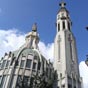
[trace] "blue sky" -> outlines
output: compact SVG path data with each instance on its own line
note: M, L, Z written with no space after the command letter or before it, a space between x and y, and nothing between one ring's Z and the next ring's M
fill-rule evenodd
M5 30L11 29L14 28L19 29L22 33L26 33L30 31L31 31L32 24L36 22L38 27L38 31L40 35L40 39L47 44L50 43L52 43L54 40L56 32L55 24L56 20L56 16L59 9L59 2L62 0L0 0L0 29ZM66 6L70 13L71 19L73 24L72 29L73 32L76 38L77 43L77 47L78 51L79 62L86 59L86 54L88 54L88 30L87 32L85 28L88 24L88 0L65 0L65 1L67 4L67 6Z

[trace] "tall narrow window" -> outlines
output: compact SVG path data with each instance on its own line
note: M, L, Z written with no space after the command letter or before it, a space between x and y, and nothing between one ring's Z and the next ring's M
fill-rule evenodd
M6 64L6 68L8 68L10 61L8 60Z
M41 66L41 62L39 60L38 65L38 70L40 70Z
M37 63L33 62L33 67L34 71L36 68L36 64Z
M5 67L6 61L7 60L3 60L3 62L1 66L2 69Z
M29 88L28 81L29 83L29 77L28 76L24 76L23 79L23 85L24 87L22 88Z
M2 75L1 77L0 75L0 85L1 83Z
M68 28L70 31L70 23L68 21Z
M26 66L27 68L31 68L31 64L32 60L27 59Z
M24 66L25 60L21 60L21 62L20 67L23 68Z
M62 22L63 28L64 30L65 28L65 21Z
M21 85L23 80L22 79L21 75L18 75L17 79L16 88L19 88L23 86Z
M6 75L4 75L2 79L0 88L4 88L5 78L6 80Z
M58 33L60 30L60 24L58 22Z

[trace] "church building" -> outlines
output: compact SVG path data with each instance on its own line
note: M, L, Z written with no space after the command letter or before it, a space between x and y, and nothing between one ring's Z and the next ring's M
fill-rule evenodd
M76 44L75 38L71 30L72 28L72 23L70 17L69 12L66 8L66 6L65 8L66 3L62 2L58 5L60 5L60 8L57 15L56 26L57 31L56 36L54 42L54 70L55 70L57 74L57 78L55 83L56 85L56 87L54 88L81 88L81 83L82 79L80 78L79 69L78 59L77 55Z
M38 46L39 40L40 40L39 35L37 32L37 25L35 24L33 25L32 30L32 31L27 34L25 38L25 43L18 49L14 51L7 53L1 58L0 63L0 88L82 88L82 78L80 77L78 60L76 46L76 41L74 36L72 32L72 22L70 18L69 12L66 8L65 5L67 4L64 2L62 2L58 5L60 5L60 8L57 14L56 21L56 34L54 42L54 61L53 63L46 59L48 59L49 58L45 58L40 51Z

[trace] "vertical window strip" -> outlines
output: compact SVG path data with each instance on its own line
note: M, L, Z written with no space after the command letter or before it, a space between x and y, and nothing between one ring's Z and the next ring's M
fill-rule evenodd
M21 60L21 62L20 67L23 68L24 68L25 62L25 60Z
M68 28L70 31L70 23L68 21Z
M58 33L60 30L60 24L58 22Z
M63 29L65 29L65 21L62 22Z
M4 88L5 78L6 80L6 75L3 75L1 82L0 88Z
M6 64L6 68L8 68L10 63L9 59Z
M70 46L70 52L71 58L73 61L72 52L73 54L72 49L72 42L71 35L69 35L69 38L68 38Z
M59 34L58 43L58 54L59 58L58 56L58 61L60 61L60 52L61 46L60 45L61 39Z
M6 60L3 60L1 67L3 70L4 66L5 68Z
M36 64L37 63L33 62L33 67L34 71L36 68Z

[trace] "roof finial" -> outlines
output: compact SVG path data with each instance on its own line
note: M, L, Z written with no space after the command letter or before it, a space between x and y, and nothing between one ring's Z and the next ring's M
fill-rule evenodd
M65 7L66 3L65 4L64 0L61 0L61 4L60 2L59 6L64 7Z
M32 31L36 32L37 30L37 23L34 23L32 27Z

